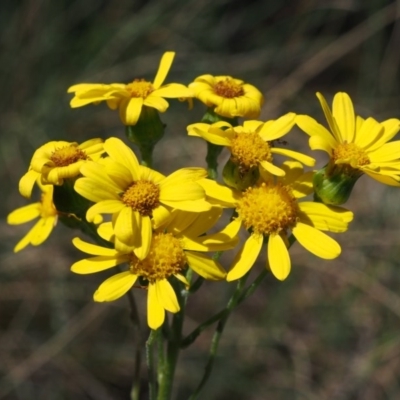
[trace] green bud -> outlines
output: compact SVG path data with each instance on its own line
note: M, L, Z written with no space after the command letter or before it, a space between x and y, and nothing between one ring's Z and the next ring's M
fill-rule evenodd
M242 191L255 184L258 180L260 176L258 166L255 166L249 169L244 170L238 165L233 162L230 158L225 165L223 171L223 179L226 185L236 189Z
M356 182L362 174L361 172L350 167L347 164L337 165L330 163L315 173L313 179L313 183L315 194L315 201L322 202L329 205L340 205L345 203L349 198Z
M142 156L142 164L151 167L152 165L152 154L155 146L158 142L163 137L166 125L162 123L158 111L151 107L143 106L141 112L138 122L134 125L130 125L126 126L126 133L128 140L137 145L138 146Z

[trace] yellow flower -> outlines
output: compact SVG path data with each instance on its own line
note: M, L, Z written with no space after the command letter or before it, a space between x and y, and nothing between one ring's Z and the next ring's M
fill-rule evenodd
M215 113L228 118L239 117L254 118L258 118L264 99L262 94L257 88L238 79L235 79L229 76L221 76L203 75L196 78L188 87L192 90L195 97L205 104L208 107L215 107L214 110Z
M179 304L173 288L168 279L173 276L188 286L189 285L183 274L187 265L204 278L212 280L220 280L225 278L226 272L218 262L203 254L203 252L225 250L232 248L237 242L237 233L240 227L239 223L234 221L219 233L197 237L211 227L218 219L220 213L219 209L214 208L205 213L187 213L176 211L172 213L169 222L152 233L151 247L147 256L141 260L135 254L132 248L127 247L123 250L109 249L84 242L78 238L73 239L74 245L82 251L95 256L77 262L71 267L72 271L79 274L88 274L102 271L123 263L128 263L128 269L109 278L101 284L94 294L94 300L100 302L117 300L132 288L140 277L142 281L148 282L147 318L149 327L156 330L163 324L165 317L165 310L174 313L180 310ZM114 232L110 223L105 223L99 227L99 234L106 240L112 241Z
M339 92L334 97L331 111L324 97L319 92L317 95L329 126L330 132L312 118L306 115L297 115L296 120L297 125L310 136L309 144L312 150L322 150L328 153L331 159L332 166L331 171L332 175L335 169L339 169L348 175L357 177L363 173L382 183L395 186L400 186L400 141L388 142L395 136L400 129L400 121L396 119L389 119L380 123L371 117L366 119L355 115L353 104L347 93Z
M114 110L118 108L121 121L126 125L135 125L139 118L143 106L154 108L161 112L165 112L169 105L165 98L189 98L193 96L192 91L182 84L174 83L162 85L169 71L175 56L175 52L165 52L162 58L154 82L149 82L143 79L135 79L131 83L125 84L114 83L112 84L93 84L87 83L71 86L68 90L69 93L74 93L75 95L70 104L72 108L80 107L92 103L97 104L102 101L106 101L109 108Z
M178 170L167 177L154 170L140 165L133 151L120 140L116 138L110 138L104 142L104 148L110 157L102 159L102 163L87 163L81 167L81 172L84 177L77 180L74 187L79 194L96 204L89 208L86 217L91 223L98 214L112 214L116 238L126 245L134 247L136 256L140 259L144 259L147 255L150 248L153 227L158 228L169 216L171 209L199 212L209 210L211 206L205 199L205 193L202 187L194 181L203 178L207 175L206 170L198 168L186 168Z
M193 124L188 126L188 134L192 136L200 136L209 142L214 144L228 147L232 153L231 158L234 163L239 165L240 170L244 172L249 170L253 167L258 166L274 175L281 176L285 174L284 170L276 166L272 163L273 159L273 154L283 155L299 161L308 166L315 166L315 160L301 153L279 147L275 147L275 141L281 138L290 131L294 124L296 114L289 113L275 120L264 122L252 120L243 122L243 126L232 127L229 123L221 121L213 124L199 123Z
M286 279L290 272L291 264L287 247L288 241L288 236L292 233L300 244L310 252L321 258L328 259L336 258L341 252L339 244L321 231L342 232L347 230L348 224L353 219L353 213L342 208L313 202L298 202L299 198L306 196L312 192L312 173L303 174L302 164L295 161L287 161L282 165L286 173L284 177L275 178L268 174L262 173L263 179L258 185L251 187L241 193L219 185L215 182L200 181L208 194L212 192L214 201L226 206L234 207L238 215L238 220L252 233L236 256L227 277L228 282L237 279L245 275L255 262L261 250L264 240L267 239L267 257L270 268L275 277L280 280ZM217 195L216 186L220 187Z
M52 200L53 192L53 185L40 185L42 192L41 201L17 209L10 213L7 218L7 223L13 225L17 225L25 223L37 218L40 218L33 227L15 247L13 252L17 252L23 249L30 244L34 246L37 246L41 244L48 238L57 222L58 214Z
M64 180L68 178L73 178L79 175L79 169L84 163L90 160L97 160L103 152L103 144L102 139L91 139L79 145L75 142L55 141L49 142L36 150L32 158L28 172L22 177L19 183L19 191L25 197L29 198L36 181L40 180L42 184L47 184L62 185Z

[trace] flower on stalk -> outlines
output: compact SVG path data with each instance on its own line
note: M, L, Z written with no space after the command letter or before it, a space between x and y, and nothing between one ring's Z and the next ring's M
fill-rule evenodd
M32 158L28 172L22 177L19 183L19 191L25 197L30 198L34 184L39 181L43 184L63 185L64 179L77 177L81 166L88 161L92 160L94 161L99 159L103 152L103 143L102 139L91 139L79 145L75 142L57 141L52 141L47 143L36 150Z
M133 247L136 255L139 259L144 259L149 252L153 228L157 228L168 219L172 209L197 212L207 211L212 207L205 200L205 193L203 189L196 181L207 176L206 170L199 168L184 168L176 171L167 177L156 171L140 165L133 151L118 138L110 138L105 141L104 148L109 157L101 159L101 163L94 162L83 165L80 171L84 177L77 179L74 188L83 197L95 203L87 210L86 218L91 223L98 214L111 214L117 242Z
M200 181L208 194L212 193L213 201L222 205L235 208L240 222L250 232L250 236L236 256L227 277L228 281L239 279L247 273L255 262L266 239L267 243L267 258L269 266L274 276L280 280L286 279L291 269L291 263L288 251L288 237L292 233L299 243L310 252L323 259L334 259L342 252L338 243L321 231L342 232L346 231L349 223L353 217L352 212L340 207L328 206L324 204L306 201L298 203L298 199L312 193L312 174L308 173L304 174L302 166L298 161L286 161L282 167L285 171L285 176L277 178L262 172L262 178L258 184L250 187L245 192L239 192L214 182Z
M53 185L42 185L39 183L42 193L40 202L33 203L15 210L7 216L7 223L13 225L20 225L38 218L39 219L26 235L18 242L14 249L14 252L18 252L30 244L34 246L37 246L41 244L48 238L56 224L58 217L58 213L53 203L52 197L53 195Z
M197 77L188 87L194 92L194 97L198 99L208 107L212 108L215 113L224 117L231 118L237 117L254 118L258 118L264 99L262 94L257 88L238 79L233 78L229 76L213 76L208 74Z
M135 125L139 119L143 106L153 108L161 112L165 112L169 105L165 98L189 98L193 97L192 91L182 84L173 83L162 85L169 71L175 56L175 52L165 52L162 58L154 81L150 82L143 79L135 79L131 82L127 84L114 83L110 84L100 84L86 83L74 85L68 89L68 93L74 93L75 95L70 104L72 108L81 107L92 103L97 104L105 100L109 108L113 110L119 109L120 120L126 125Z
M333 97L332 112L321 93L316 94L325 115L330 131L307 115L297 115L296 124L306 133L310 136L309 143L312 150L322 150L328 153L330 160L324 172L326 180L335 180L336 175L350 179L349 185L350 189L361 175L365 174L382 183L394 186L400 186L400 141L388 142L400 131L400 120L392 118L379 123L371 117L365 119L355 115L353 104L347 93L339 92ZM334 197L331 202L336 202Z
M244 174L251 169L255 167L259 167L272 174L278 176L283 176L285 171L273 164L273 154L281 155L292 158L308 166L315 166L315 159L298 152L279 147L275 147L275 141L279 140L291 130L294 124L296 114L289 113L275 120L264 122L252 120L244 122L242 126L238 126L234 127L227 122L219 122L212 124L198 123L187 126L188 134L192 136L199 136L212 144L228 147L231 152L231 159L233 163L238 165L240 171Z
M94 300L99 302L114 301L125 294L140 280L139 287L148 288L147 309L147 316L148 324L151 329L157 329L163 324L165 317L165 310L174 313L178 312L180 308L175 292L170 282L170 278L174 277L188 286L190 285L183 274L188 266L205 279L214 280L220 280L225 278L226 272L219 263L203 253L210 251L219 251L230 249L236 245L238 231L241 225L235 221L231 222L226 228L216 234L198 236L208 230L216 221L220 214L220 209L214 208L207 212L199 213L190 213L174 210L168 222L153 232L150 250L145 258L139 259L135 254L134 249L127 247L123 249L111 249L87 243L76 237L73 241L74 245L82 251L95 256L76 262L70 269L77 274L89 274L109 269L120 264L128 263L128 270L115 274L102 283L94 294ZM111 241L115 238L113 229L110 223L100 225L99 234L106 240Z

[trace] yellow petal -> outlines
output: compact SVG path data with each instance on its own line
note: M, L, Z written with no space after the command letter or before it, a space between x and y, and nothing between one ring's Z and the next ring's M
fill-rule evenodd
M132 97L134 98L123 99L119 105L119 113L121 121L126 125L136 125L141 113L143 104L144 101L142 97Z
M175 218L172 225L177 231L182 233L183 235L195 238L205 233L214 226L221 216L222 212L222 208L216 207L212 207L210 210L202 213L189 213L178 211L178 214L182 217L178 219Z
M272 174L276 176L283 176L285 175L285 171L282 169L278 167L267 161L261 161L260 164L263 169Z
M321 93L317 92L316 95L320 103L324 113L329 126L333 135L337 142L342 143L343 141L338 127L330 109L325 99Z
M154 108L160 112L164 112L168 109L169 105L169 103L162 97L153 92L148 96L145 98L143 104L144 106Z
M157 229L165 224L169 220L171 213L171 211L167 208L161 205L160 205L152 211L152 215L153 229Z
M383 145L378 149L368 154L371 163L378 163L392 161L396 160L400 158L400 141L393 141L395 142L390 142Z
M75 247L84 252L91 255L101 256L105 256L114 257L118 256L118 252L114 249L104 247L96 245L89 243L86 242L77 237L75 237L72 241Z
M368 151L373 151L377 149L390 140L399 132L400 128L400 120L398 119L391 119L381 122L382 127L383 125L384 131L381 137L372 144L368 149Z
M109 278L101 284L97 290L94 294L94 300L98 302L104 302L113 301L123 296L129 291L136 281L138 277L128 271L119 273Z
M34 247L35 246L42 244L49 236L55 226L56 218L55 216L50 216L52 217L40 218L39 220L32 229L31 232L31 243Z
M141 240L141 244L139 247L135 247L134 250L135 255L140 259L138 260L144 260L147 256L149 252L151 244L152 238L152 224L149 216L142 216L141 221L141 226L140 233L136 233L136 235L140 235Z
M335 148L337 144L336 140L334 138L330 132L322 125L312 118L306 115L297 115L295 120L297 125L306 133L312 137L317 136L315 137L320 137L322 141L326 143L325 147L331 148Z
M175 313L179 311L180 309L176 295L170 283L165 279L156 281L154 285L156 289L157 297L159 302L165 310Z
M97 203L88 209L86 216L86 217L89 222L93 222L97 215L102 214L112 214L120 212L121 210L125 208L125 205L119 200L105 200Z
M129 261L129 255L122 255L120 256L98 256L85 259L79 261L74 263L71 267L71 271L78 274L89 274L98 272L106 270L128 261Z
M356 133L355 143L360 147L366 149L368 152L368 147L375 142L383 135L384 131L384 127L375 120L374 118L370 117L364 121L361 125L359 129Z
M330 156L332 153L333 148L324 140L324 139L319 136L313 136L309 138L309 145L312 151L313 150L321 150L327 152Z
M266 141L271 141L280 138L289 132L292 128L294 126L296 114L292 113L287 113L287 114L275 120L272 124L264 125L258 133Z
M162 85L170 69L175 56L175 52L165 52L162 57L160 63L156 76L153 83L153 88L158 89Z
M193 92L188 88L182 84L175 83L171 83L161 87L153 92L152 95L156 96L160 98L189 98L193 97Z
M271 152L275 154L279 154L296 160L302 163L307 166L313 167L315 164L315 159L299 152L294 151L286 149L273 147L275 148L271 148Z
M34 203L17 209L10 213L7 217L7 223L12 225L16 225L25 223L34 219L40 216L40 209L41 203L37 202L39 203Z
M352 143L354 138L355 128L355 116L353 104L348 94L343 92L339 92L334 96L332 110L333 116L336 122L342 137L342 142Z
M226 276L226 272L218 262L202 254L189 251L185 252L187 258L188 264L196 273L206 279L213 280L223 280Z
M31 197L32 190L35 183L38 178L41 174L33 170L30 170L20 179L19 184L19 191L21 195L27 198Z
M339 256L341 252L341 249L339 245L336 241L317 229L313 227L300 222L298 222L292 231L298 242L309 251L319 257L325 259L333 259Z
M391 186L400 187L400 182L392 177L379 174L380 173L375 173L372 171L366 169L364 170L363 168L363 172L372 178L381 183Z
M227 275L227 281L230 281L238 279L244 276L248 272L255 262L261 250L263 242L263 235L253 233L246 241L242 248L235 257L233 261L231 269Z
M240 193L229 188L212 180L208 179L202 179L197 182L202 186L206 193L208 197L214 199L223 206L234 207L237 203L240 198Z
M147 319L149 327L154 330L158 329L163 323L165 318L165 311L163 307L158 299L157 292L155 284L150 283L148 287L147 308Z
M288 251L285 242L279 234L269 235L267 255L268 253L268 260L270 268L273 274L277 279L282 281L286 279L290 272L291 268L291 263Z
M118 138L108 138L104 144L104 148L108 154L113 160L122 164L131 172L133 180L138 180L138 172L139 163L136 156L133 151Z
M140 232L138 224L137 226L137 221L135 217L135 212L129 207L124 207L119 213L116 217L114 228L115 233L116 237L123 242L128 245L133 244L134 239L140 237Z

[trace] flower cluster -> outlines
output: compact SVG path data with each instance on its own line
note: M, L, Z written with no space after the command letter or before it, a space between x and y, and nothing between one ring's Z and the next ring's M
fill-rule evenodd
M21 178L19 188L23 196L30 197L36 183L42 192L41 201L13 211L8 217L9 224L22 224L39 216L39 221L15 248L16 252L30 244L39 245L49 236L58 219L90 236L95 244L75 237L73 245L90 256L73 264L71 270L78 274L89 274L114 268L117 272L104 281L94 293L94 300L100 302L116 300L135 287L147 291L147 314L149 328L156 329L163 325L166 311L177 313L182 309L177 292L190 289L192 272L204 279L216 281L231 281L241 279L255 265L264 243L267 250L267 267L278 280L285 280L291 271L290 246L295 240L313 255L325 259L334 259L341 254L340 244L325 232L339 233L346 232L354 214L341 206L348 198L357 179L365 174L384 184L400 186L400 141L390 141L400 130L400 120L394 119L378 122L372 118L363 119L355 114L352 102L346 93L339 93L334 96L332 112L321 94L317 94L329 126L329 130L311 117L290 112L274 120L258 121L264 98L260 91L251 85L229 76L202 75L186 86L180 83L164 84L175 54L167 51L163 56L154 82L136 78L128 84L83 83L69 87L68 92L74 94L70 107L78 107L105 102L111 110L117 110L131 140L131 133L142 152L142 161L121 138L93 139L80 144L61 141L46 143L34 153L27 173ZM180 169L167 176L151 168L151 154L156 141L140 133L144 122L162 130L157 139L163 134L164 124L152 124L169 107L165 98L200 100L207 108L204 119L187 127L188 135L208 141L207 168L193 166ZM309 143L312 150L324 150L329 156L326 166L319 170L304 171L304 167L314 168L315 158L287 148L286 136L297 126L310 136ZM231 155L223 170L223 183L215 180L217 156L225 146ZM225 270L214 253L231 250L237 251L231 264ZM241 231L248 236L242 243L239 239ZM247 119L239 124L238 117Z

